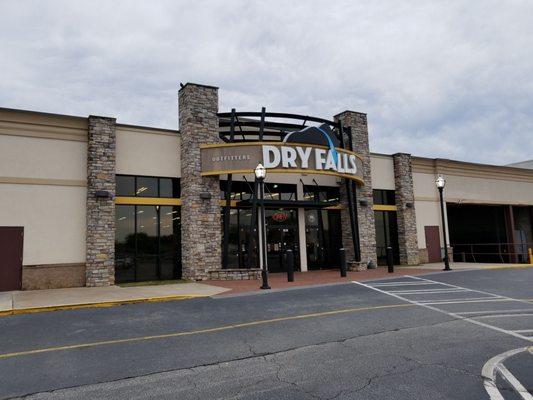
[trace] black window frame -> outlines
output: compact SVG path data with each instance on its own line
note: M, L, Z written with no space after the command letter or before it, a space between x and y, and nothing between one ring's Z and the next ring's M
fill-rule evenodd
M298 201L297 184L288 184L272 182L265 182L264 192L265 190L265 199L285 201ZM232 191L230 197L231 200L252 200L253 194L254 182L238 181L232 181L231 187ZM220 180L220 199L225 200L225 192L227 185L227 180ZM288 194L291 195L289 199L283 197ZM245 193L245 197L243 197L243 193Z
M374 205L396 205L395 196L395 190L381 189L373 189L373 201Z
M309 201L313 201L319 203L323 203L336 204L340 203L340 187L308 185L304 185L304 199Z
M116 191L116 196L120 197L124 197L159 198L181 198L181 179L177 177L154 176L142 175L120 174L116 174L116 178L117 177L133 178L134 182L134 189L133 193L125 194L119 192L119 188L117 184ZM151 178L157 180L157 196L142 196L137 194L138 188L138 178ZM173 197L161 196L161 180L165 180L170 179L172 183L172 187Z

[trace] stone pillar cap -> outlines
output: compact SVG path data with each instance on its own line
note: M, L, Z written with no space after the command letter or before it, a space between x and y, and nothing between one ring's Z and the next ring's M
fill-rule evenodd
M188 82L184 84L180 83L180 90L181 90L190 85L193 86L203 87L207 88L214 89L218 90L219 88L220 87L196 83Z
M349 114L349 113L362 115L366 116L368 114L366 113L355 111L350 110L346 110L334 115L334 119L336 117L338 117L344 114Z

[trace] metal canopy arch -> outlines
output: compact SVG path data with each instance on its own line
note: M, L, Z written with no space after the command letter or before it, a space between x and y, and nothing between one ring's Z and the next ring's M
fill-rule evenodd
M342 122L304 115L274 112L267 112L263 106L261 112L237 112L234 108L230 112L218 113L219 127L219 136L222 141L228 143L266 141L277 141L282 142L289 133L302 130L315 124L327 124L340 143L340 148L353 152L353 135L350 127L343 127ZM345 179L350 221L351 233L356 261L360 261L360 243L357 222L357 210L355 206L357 195L357 187L355 181ZM222 258L222 268L227 269L229 262L229 230L231 198L232 174L227 174L227 181L225 194L223 247ZM252 216L257 215L257 201L256 190L257 186L255 183L252 203ZM252 218L251 230L256 241L257 230L255 218ZM250 256L251 251L249 250L248 267L252 268L253 257ZM253 247L249 243L249 249Z

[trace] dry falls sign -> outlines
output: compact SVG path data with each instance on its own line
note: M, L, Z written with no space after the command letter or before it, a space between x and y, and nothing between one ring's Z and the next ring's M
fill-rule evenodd
M289 133L282 142L259 141L253 142L222 143L201 145L202 168L201 175L205 176L227 174L252 173L258 163L262 163L269 173L298 173L334 175L363 183L362 168L362 160L356 153L334 146L339 143L326 126L308 127L300 131Z

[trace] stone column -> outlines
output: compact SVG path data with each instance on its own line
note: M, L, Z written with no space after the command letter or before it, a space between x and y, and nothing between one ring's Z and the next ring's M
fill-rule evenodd
M400 263L410 265L419 265L419 251L418 247L416 219L414 204L414 197L411 154L398 153L393 155L395 183L395 200L397 208L397 215L398 235Z
M346 258L348 263L355 261L355 252L353 244L353 239L351 231L350 213L349 210L348 194L344 178L341 183L340 190L340 202L341 208L341 229L342 245L345 250ZM357 206L354 202L353 206L356 207Z
M364 186L357 185L357 202L356 202L359 232L359 237L361 252L361 262L365 267L371 260L375 265L377 264L376 241L376 237L373 204L373 197L371 177L369 143L367 119L366 114L352 111L346 111L339 114L334 117L336 121L341 121L344 127L351 127L353 139L353 150L363 158L363 170ZM343 243L347 251L347 260L353 259L353 250L350 224L347 197L344 183L341 188L341 204L344 210L341 214Z
M115 165L116 143L115 131L116 119L89 115L88 125L87 189L87 200L86 209L87 217L86 256L86 286L108 286L114 284L115 230Z
M182 262L183 279L202 280L208 279L209 271L221 269L221 217L219 177L204 177L200 176L201 168L200 145L219 142L218 111L218 88L214 87L188 83L180 89L178 96L179 106L179 128L181 140L181 217L183 222L181 228Z

